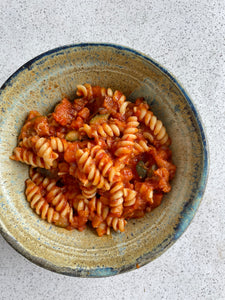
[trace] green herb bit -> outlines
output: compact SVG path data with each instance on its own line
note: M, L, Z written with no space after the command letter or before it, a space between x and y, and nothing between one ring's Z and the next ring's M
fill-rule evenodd
M147 174L147 170L143 161L139 161L136 165L136 170L138 174L138 176L142 179L146 178Z

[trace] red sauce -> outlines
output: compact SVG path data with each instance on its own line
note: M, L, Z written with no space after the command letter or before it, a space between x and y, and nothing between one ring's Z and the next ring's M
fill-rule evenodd
M72 101L65 98L56 106L54 112L44 117L36 111L31 111L21 131L20 140L31 137L32 142L37 141L41 137L46 137L50 141L50 137L59 137L66 146L64 150L57 153L57 167L52 167L52 172L56 175L58 187L66 200L61 206L61 211L69 204L74 210L73 221L61 216L55 224L70 229L76 228L81 231L85 229L88 219L96 229L99 236L107 233L107 226L116 226L117 217L122 219L141 218L148 212L160 205L164 194L171 190L170 181L175 175L176 167L172 162L169 146L170 139L166 145L162 145L155 137L150 143L145 137L145 131L154 137L154 133L141 117L142 109L150 109L142 98L138 98L135 103L129 103L124 113L121 108L125 98L122 92L116 90L112 96L106 94L106 89L97 86L93 87L86 85L87 95ZM93 164L104 179L109 181L110 189L114 183L121 182L122 186L118 193L123 201L117 205L120 200L116 197L111 199L112 195L111 190L98 189L96 195L91 199L85 199L84 208L87 204L87 209L77 210L78 203L84 199L82 187L92 187L93 182L89 182L88 177L92 170ZM77 162L76 151L80 148L89 154L95 145L101 146L101 151L96 159L92 152L91 164L85 166L85 172ZM128 119L131 115L139 121L134 135L130 133L124 138L124 132L127 127ZM119 171L114 176L112 181L103 172L100 165L105 166L112 161L112 167ZM42 196L51 204L55 196L54 192L47 192L42 183L39 187ZM117 126L120 133L106 134L98 134L106 124L112 126ZM148 151L133 152L134 146L143 142L148 146ZM129 190L135 192L135 201L127 206L125 202ZM108 207L108 218L114 218L114 225L106 223L102 211ZM78 138L74 141L66 141L67 132L76 131ZM123 156L115 154L121 141L127 142L127 146L123 146ZM80 132L85 123L91 128L89 133ZM18 147L17 152L21 158L25 149ZM96 204L97 199L102 208L97 211ZM34 150L35 156L38 151ZM133 135L135 137L132 144Z

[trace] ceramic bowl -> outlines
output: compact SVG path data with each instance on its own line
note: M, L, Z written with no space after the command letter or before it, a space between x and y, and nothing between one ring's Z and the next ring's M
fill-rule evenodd
M206 183L207 175L207 148L205 136L200 118L191 100L181 85L167 70L152 59L134 50L121 46L109 44L78 44L66 46L51 50L29 61L11 76L1 88L0 101L1 118L0 123L1 132L0 149L1 160L0 167L1 192L0 207L0 226L3 237L19 252L34 263L47 269L67 275L85 277L98 277L114 275L131 270L150 262L169 248L181 235L190 223L200 203ZM41 113L45 114L51 111L57 102L67 95L71 98L75 96L76 84L89 83L123 91L128 99L143 96L149 103L153 111L164 124L172 140L173 161L177 167L176 176L172 182L172 191L165 196L161 205L143 218L129 221L124 233L114 233L110 236L98 237L93 229L89 228L82 232L76 230L70 231L52 225L41 219L33 212L24 196L24 182L28 175L28 167L24 164L10 160L9 157L17 143L17 137L29 110L37 110Z

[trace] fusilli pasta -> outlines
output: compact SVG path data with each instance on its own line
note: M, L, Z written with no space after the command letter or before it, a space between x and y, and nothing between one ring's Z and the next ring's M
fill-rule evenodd
M137 137L136 134L138 132L138 128L139 122L137 121L137 117L133 116L130 116L127 120L126 128L125 129L123 133L123 136L120 141L117 142L117 150L115 151L115 155L120 157L125 156L125 157L129 156L133 149L134 143Z
M17 161L23 162L34 167L38 167L43 168L50 169L50 167L43 159L38 156L31 150L27 150L26 148L17 147L14 149L14 153L10 158Z
M28 179L26 182L26 189L25 193L27 198L27 201L31 203L30 204L31 208L34 209L39 216L40 214L42 219L46 219L50 223L56 223L60 218L60 214L51 207L50 207L48 203L42 196L40 189L32 180Z
M36 111L31 111L20 132L18 144L10 158L30 165L29 177L26 181L25 195L31 207L42 219L61 227L71 230L72 229L84 230L88 222L95 228L99 236L111 234L111 227L114 231L124 232L128 219L142 217L160 204L164 194L171 190L170 181L174 176L176 169L171 160L170 139L161 121L156 118L142 98L138 98L135 103L126 100L125 96L121 91L87 84L77 86L77 98L71 101L65 97L55 108L53 112L44 117Z
M136 116L137 115L138 116L138 120L142 122L151 130L152 136L156 138L156 139L161 145L170 143L169 142L169 137L167 133L165 128L160 120L158 120L156 116L149 110L149 106L148 105L144 103L140 103L139 105L134 107L133 109Z

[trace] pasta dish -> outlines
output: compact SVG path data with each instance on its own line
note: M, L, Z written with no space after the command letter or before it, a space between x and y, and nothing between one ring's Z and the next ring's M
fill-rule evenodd
M30 206L40 217L48 222L70 230L75 229L83 231L88 223L96 229L98 236L109 235L111 230L123 232L128 220L132 218L140 218L161 204L163 195L171 190L170 181L175 176L176 166L172 163L170 145L171 141L162 123L153 113L143 98L138 98L134 103L126 100L125 95L120 91L87 84L77 86L77 97L71 101L65 97L56 107L53 112L45 116L35 111L30 112L20 132L18 144L10 158L30 165L29 177L26 181L25 195Z

